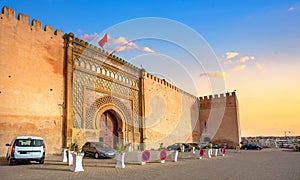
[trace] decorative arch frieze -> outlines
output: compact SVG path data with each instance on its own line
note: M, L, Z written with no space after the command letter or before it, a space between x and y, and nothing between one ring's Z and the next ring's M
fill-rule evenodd
M118 124L121 125L121 126L123 130L125 125L132 117L131 112L118 98L110 96L106 96L96 100L86 111L86 116L85 129L98 129L96 120L98 114L101 114L107 110L114 110L117 114L119 116L118 120Z

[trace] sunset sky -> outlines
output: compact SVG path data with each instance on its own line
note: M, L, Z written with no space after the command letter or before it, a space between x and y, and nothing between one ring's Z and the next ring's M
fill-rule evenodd
M240 107L240 117L242 136L275 135L283 136L286 130L288 135L300 135L300 0L216 0L198 1L187 0L161 1L157 0L141 1L100 1L45 0L41 2L37 0L24 1L1 0L0 7L7 6L15 10L16 14L21 13L29 15L30 21L34 18L40 20L43 25L47 24L66 33L73 32L75 36L94 44L107 32L109 37L108 41L104 48L108 51L115 50L115 54L138 67L142 66L149 72L166 79L170 82L195 95L200 96L236 90ZM151 26L150 19L144 17L152 17L162 25ZM193 52L199 52L201 57L195 64ZM164 35L162 31L168 31ZM153 35L153 31L158 33ZM140 19L143 23L139 24Z

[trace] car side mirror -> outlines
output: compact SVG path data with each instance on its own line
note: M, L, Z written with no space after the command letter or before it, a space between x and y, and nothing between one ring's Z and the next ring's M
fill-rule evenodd
M7 143L6 146L11 146L11 145Z

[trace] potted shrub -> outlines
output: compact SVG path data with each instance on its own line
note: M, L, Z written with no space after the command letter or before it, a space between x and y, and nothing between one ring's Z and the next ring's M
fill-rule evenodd
M215 157L219 156L218 155L218 145L213 145L212 153L214 156Z
M74 143L74 145L72 144L73 145L72 149L74 149L73 154L72 152L73 163L70 168L71 171L76 172L84 171L82 164L82 160L84 156L84 153L81 152L81 147Z
M182 143L180 146L181 153L182 152L186 151L185 150L185 147Z
M211 158L212 152L212 144L210 143L208 144L207 145L205 150L206 152L206 156L209 158Z
M124 148L125 150L126 148L128 152L131 152L132 150L131 143L127 143Z
M125 156L124 147L123 149L123 144L119 142L118 144L117 142L116 148L117 152L116 157L116 166L114 167L119 168L125 168L125 164L124 162Z
M161 150L166 149L163 145L163 143L159 143L159 149L157 150Z
M223 145L222 144L218 144L218 154L221 155L222 155L222 151Z
M69 148L68 149L68 164L69 166L73 165L73 159L72 155L75 150L76 143L75 145L75 143L71 143L71 147Z

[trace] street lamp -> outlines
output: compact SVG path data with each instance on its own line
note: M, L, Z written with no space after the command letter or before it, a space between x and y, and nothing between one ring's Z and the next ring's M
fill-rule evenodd
M289 131L284 131L285 135L285 138L287 138L286 132L287 133L292 133Z

